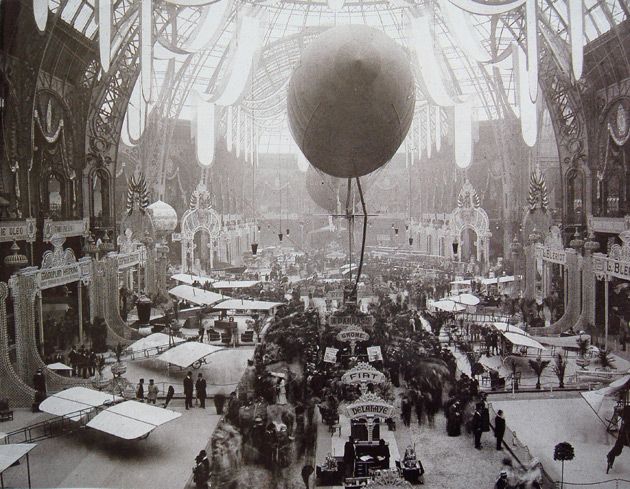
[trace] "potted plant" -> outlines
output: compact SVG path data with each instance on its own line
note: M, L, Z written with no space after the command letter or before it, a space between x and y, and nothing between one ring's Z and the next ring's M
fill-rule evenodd
M584 368L590 364L590 360L585 357L588 351L589 343L588 338L584 338L580 335L576 340L578 348L578 353L579 357L576 360L576 364L582 368Z
M564 388L564 380L567 364L565 360L560 353L556 357L555 361L554 370L559 381L559 388Z
M124 348L121 343L118 343L114 352L116 357L116 363L112 365L111 370L112 374L116 377L120 377L126 373L126 365L121 362L122 355Z
M614 365L614 361L610 355L610 353L605 349L600 349L598 353L598 358L602 369L606 371L610 370Z
M561 442L554 447L554 460L561 461L562 465L561 476L561 488L563 487L564 471L564 462L573 460L575 455L573 446L567 442Z
M540 391L541 388L540 379L542 374L544 370L551 362L547 360L542 360L540 356L535 360L529 360L529 364L531 369L533 370L537 377L537 382L535 388Z

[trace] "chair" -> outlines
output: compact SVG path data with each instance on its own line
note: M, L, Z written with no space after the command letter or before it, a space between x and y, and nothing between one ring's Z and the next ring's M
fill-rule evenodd
M4 398L0 399L0 421L14 420L13 419L13 412L14 411L9 408L9 401L7 398Z

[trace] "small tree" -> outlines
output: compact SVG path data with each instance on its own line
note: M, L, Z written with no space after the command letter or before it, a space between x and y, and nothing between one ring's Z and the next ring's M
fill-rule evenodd
M564 379L567 366L566 360L562 356L560 353L556 356L554 370L559 381L559 388L564 388Z
M608 369L614 366L614 361L612 357L610 355L609 351L605 349L600 349L598 355L601 367L605 369Z
M537 377L537 382L535 388L539 390L541 389L540 379L542 374L546 367L550 364L550 360L542 360L540 356L535 360L529 360L529 364L531 369L533 370Z
M561 461L562 465L561 474L561 488L563 487L564 479L564 462L573 460L575 455L573 446L567 442L561 442L555 446L554 451L554 460Z

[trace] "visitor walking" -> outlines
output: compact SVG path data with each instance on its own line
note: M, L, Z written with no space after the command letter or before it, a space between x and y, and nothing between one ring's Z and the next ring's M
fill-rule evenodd
M498 410L497 414L494 421L494 433L496 440L496 450L502 450L502 443L506 428L506 422L504 416L503 410Z
M192 376L192 372L189 371L183 382L184 391L185 399L185 406L186 410L192 408L193 402L192 403L193 395L193 388L194 388Z
M206 393L207 384L201 373L199 373L198 378L195 384L197 399L199 400L201 408L205 409Z
M210 475L210 464L205 450L201 450L195 459L195 466L193 469L193 480L195 483L197 489L208 489L208 482Z
M163 408L166 408L174 396L175 393L174 388L171 384L168 389L165 401L163 405Z
M472 429L474 437L475 449L481 449L481 437L483 432L482 429L482 419L481 410L482 404L478 403L474 412L472 420Z

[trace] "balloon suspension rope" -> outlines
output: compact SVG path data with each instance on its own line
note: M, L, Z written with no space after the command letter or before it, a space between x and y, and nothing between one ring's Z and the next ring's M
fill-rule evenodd
M359 265L356 280L352 292L353 297L356 293L359 282L361 276L364 259L364 253L365 249L368 220L368 216L365 202L359 177L356 177L356 181L359 192L364 219L363 220L363 231Z

